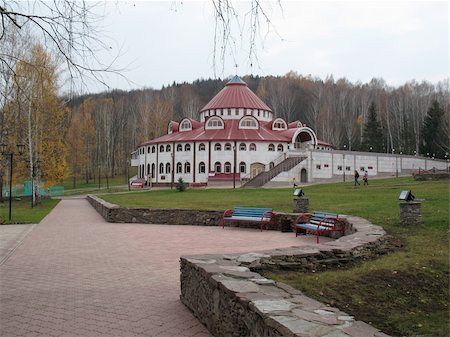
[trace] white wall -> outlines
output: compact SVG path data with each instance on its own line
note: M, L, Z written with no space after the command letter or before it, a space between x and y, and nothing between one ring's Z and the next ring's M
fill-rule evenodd
M404 174L409 174L414 170L435 168L441 170L447 169L448 162L441 160L435 160L417 156L382 154L367 152L317 150L313 149L308 151L308 158L289 171L280 173L273 181L291 183L295 179L300 183L300 173L303 168L307 170L308 182L326 179L335 179L343 176L345 170L346 179L352 180L355 168L361 173L367 169L369 176ZM157 178L153 177L153 182L171 182L172 173L159 174L159 164L164 162L164 172L168 161L171 165L171 169L174 173L175 183L180 176L187 182L193 182L193 173L195 168L196 176L196 182L207 182L209 173L208 166L209 142L205 142L205 151L198 151L200 142L196 142L196 160L194 169L193 152L194 143L190 141L191 151L184 151L186 143L182 143L183 151L177 152L175 143L175 162L173 166L171 152L160 152L158 147L158 164L156 168ZM246 173L240 177L249 177L251 164L256 162L268 165L271 161L277 164L284 158L287 151L287 143L283 143L284 153L276 150L278 143L273 143L276 151L268 151L268 142L254 142L257 151L249 151L249 146L252 142L245 142L247 151L238 150L241 142L237 142L236 165L236 170L239 174L239 162L246 162ZM220 161L223 174L225 162L230 162L232 173L234 162L234 150L224 151L225 143L230 143L233 148L234 141L220 141L211 143L211 172L214 172L214 162ZM148 153L146 145L144 154L140 154L135 161L140 165L156 162L156 153ZM176 166L177 162L182 162L183 170L186 162L191 163L191 170L190 174L182 173L176 173ZM199 164L202 160L205 164L206 170L204 174L199 173ZM215 151L213 146L217 143L221 143L221 151ZM342 166L342 170L338 170L338 166ZM162 176L165 176L165 180L161 180ZM320 164L320 169L316 166Z

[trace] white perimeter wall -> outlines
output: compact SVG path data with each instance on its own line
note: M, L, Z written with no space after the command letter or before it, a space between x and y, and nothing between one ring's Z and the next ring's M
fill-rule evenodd
M352 180L355 169L362 175L366 169L369 176L395 175L398 171L399 175L409 174L413 171L420 170L430 170L434 168L438 170L446 170L449 162L442 160L437 160L416 156L384 154L363 152L310 150L308 159L302 162L291 170L287 172L283 172L273 179L274 182L287 182L291 183L295 177L296 182L300 182L300 173L303 168L307 170L308 182L312 182L323 179L336 179L340 177L343 179L344 171L345 170L346 179Z

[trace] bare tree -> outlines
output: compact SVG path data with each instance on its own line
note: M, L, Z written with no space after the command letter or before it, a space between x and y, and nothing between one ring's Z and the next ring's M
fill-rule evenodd
M223 73L227 54L231 56L236 64L236 51L243 47L237 43L244 44L247 50L248 60L251 67L258 61L258 51L260 44L263 45L265 37L270 33L274 33L281 39L282 39L272 22L267 7L271 6L273 3L254 0L239 3L238 6L246 6L246 8L241 10L237 9L237 1L227 0L211 0L214 8L215 20L214 42L213 53L213 69L216 77L218 60L221 65L221 72ZM282 10L281 1L279 0L276 3L280 10ZM240 35L241 41L236 38Z
M111 50L111 46L106 42L106 37L100 33L98 25L101 19L100 11L96 9L100 4L96 2L63 0L46 1L42 0L29 2L1 0L0 5L0 44L4 43L12 30L16 30L20 40L29 31L33 32L34 37L42 42L63 61L71 79L89 77L106 85L104 78L105 72L111 72L120 75L120 69L115 69L114 65L117 55L110 64L105 64L98 56L98 52L102 50ZM15 53L2 51L0 55L0 62L14 73L15 69L14 64L19 58Z

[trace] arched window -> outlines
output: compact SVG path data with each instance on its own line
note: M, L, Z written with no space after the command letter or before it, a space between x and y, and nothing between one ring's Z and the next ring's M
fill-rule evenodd
M205 126L205 129L222 129L224 128L224 124L223 120L219 117L212 117L210 118L209 118Z
M283 152L284 150L284 148L282 144L278 144L277 149L277 151Z
M162 174L164 173L164 164L162 163L160 163L159 168L159 173Z
M156 146L152 146L151 152L154 153L155 153L156 150Z
M225 162L224 167L224 172L227 173L231 173L231 163L229 162Z
M221 151L221 144L220 143L216 143L214 146L215 151Z
M281 118L276 118L273 123L272 125L272 129L275 130L286 130L287 128L287 123Z
M151 177L155 177L155 163L153 163L151 167Z
M191 145L189 144L185 144L185 151L190 151L191 149Z
M269 144L268 149L268 151L275 151L275 147L274 144Z
M221 163L219 162L215 162L214 167L216 173L221 173Z
M147 170L146 174L149 175L150 173L150 165L148 162L147 166Z
M150 153L150 147L147 147L147 153Z
M176 166L176 173L182 173L182 165L179 161Z
M205 173L206 171L206 167L204 162L200 162L199 165L199 173Z
M224 150L227 151L231 151L232 147L230 143L226 143L224 147Z
M247 117L242 118L239 123L239 129L258 129L259 127L259 125L257 120L255 117L245 116Z
M191 122L187 119L185 119L181 122L180 127L180 131L187 131L192 130L192 126Z
M256 145L253 143L252 142L249 146L249 150L252 151L256 151Z
M191 169L190 163L188 162L186 162L184 166L184 173L190 173Z
M171 172L171 167L170 163L167 163L166 166L166 174L170 174Z
M200 143L199 146L199 151L205 151L205 147L206 148L204 143Z
M244 162L240 162L239 167L239 172L245 174L246 172L246 163Z
M181 144L177 144L176 150L178 151L176 152L179 152L183 150L183 148Z
M240 143L239 148L240 151L246 151L246 144L244 143Z
M171 152L171 145L167 145L166 148L166 152Z
M160 152L164 152L164 146L162 145L160 145L160 149L159 150Z

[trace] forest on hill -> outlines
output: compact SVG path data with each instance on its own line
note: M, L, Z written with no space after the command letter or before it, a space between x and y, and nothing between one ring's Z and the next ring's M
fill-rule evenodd
M200 79L190 83L174 83L159 89L147 89L127 91L117 90L68 98L58 94L60 87L55 60L42 45L36 44L12 67L2 69L2 95L0 101L0 142L14 148L13 144L25 143L26 151L16 163L15 176L24 181L31 178L43 181L48 185L58 184L63 178L73 177L74 186L79 179L86 181L96 179L99 174L103 177L110 177L126 172L131 153L143 142L165 134L170 120L180 121L184 117L198 119L198 113L227 83L228 79ZM344 78L335 80L332 75L324 79L299 74L292 71L282 76L242 76L245 83L273 110L276 117L281 117L288 121L300 120L315 130L320 140L333 144L339 149L401 153L406 154L420 154L438 158L448 158L449 147L450 93L448 79L435 83L411 81L397 87L388 86L383 79L374 79L367 83L353 83ZM4 181L8 161L5 156L0 162L0 188Z
M283 76L246 76L242 77L252 91L271 107L277 117L281 117L288 121L300 120L316 131L319 138L341 149L368 151L371 146L374 151L410 154L420 154L444 158L449 151L450 94L448 80L435 83L411 81L398 87L388 86L383 79L374 79L367 83L353 83L344 78L335 80L332 76L322 79L290 72ZM113 91L74 98L69 105L71 109L71 121L68 128L68 143L69 149L67 159L70 168L70 174L82 175L94 175L99 164L112 175L122 172L131 153L142 142L165 134L170 120L180 121L184 117L198 119L198 111L225 86L227 79L200 79L190 83L174 83L159 90L149 89L126 91ZM431 135L425 135L427 122L433 124Z

